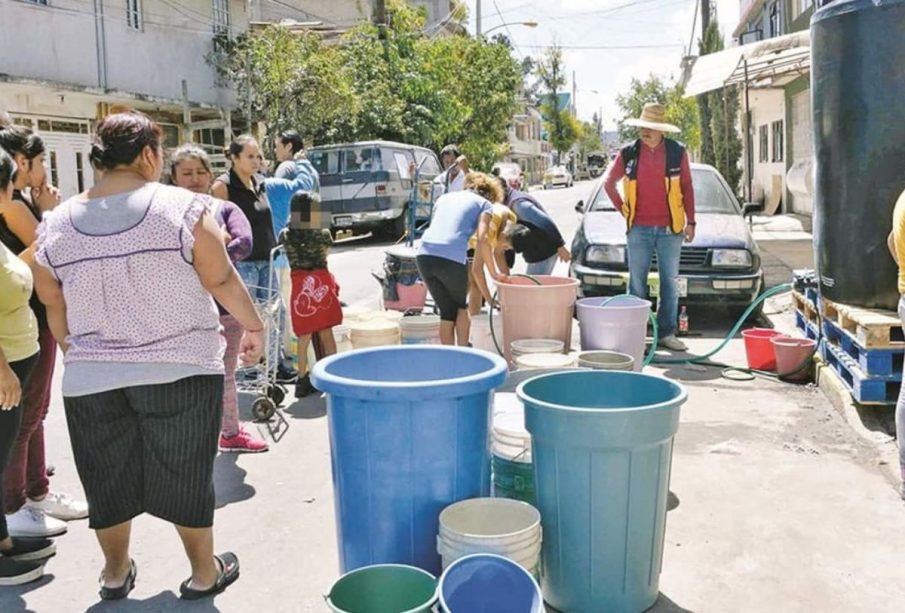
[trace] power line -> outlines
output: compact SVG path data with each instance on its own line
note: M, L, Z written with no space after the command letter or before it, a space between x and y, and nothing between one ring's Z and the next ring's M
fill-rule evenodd
M509 39L513 47L520 59L523 59L523 55L519 49L516 43L511 31L508 23L506 23L500 10L497 0L493 0L493 4L496 10L498 15L503 23L505 29L509 37Z

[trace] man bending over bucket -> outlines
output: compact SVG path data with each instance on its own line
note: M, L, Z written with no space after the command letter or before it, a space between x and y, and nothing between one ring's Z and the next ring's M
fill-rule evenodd
M663 137L665 132L680 132L679 128L665 122L666 108L659 104L646 104L640 118L627 120L625 124L640 128L640 138L622 150L606 173L604 184L606 192L617 209L626 218L630 293L641 298L647 298L652 255L657 254L661 291L657 310L660 346L675 351L686 351L686 347L676 336L678 321L678 278L682 242L692 243L695 236L695 202L689 160L685 147L677 141ZM623 179L625 201L617 190L616 183Z

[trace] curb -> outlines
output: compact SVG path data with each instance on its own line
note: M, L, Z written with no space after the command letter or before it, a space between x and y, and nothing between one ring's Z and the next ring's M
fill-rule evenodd
M895 437L889 434L891 427L894 432L894 422L890 425L893 410L888 407L863 406L856 403L836 372L824 364L819 359L815 359L816 369L816 384L836 411L862 440L872 446L878 452L878 466L886 479L898 489L901 478Z

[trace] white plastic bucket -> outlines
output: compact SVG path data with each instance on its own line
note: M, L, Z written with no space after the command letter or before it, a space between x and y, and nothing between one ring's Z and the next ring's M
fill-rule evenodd
M376 318L368 320L355 322L350 325L351 334L350 335L352 346L356 349L371 347L375 347L399 344L400 340L399 327L397 323L381 318Z
M439 518L438 552L441 556L443 569L459 558L476 553L491 553L512 559L530 572L536 572L540 556L542 537L540 514L532 505L524 502L502 498L478 498L458 502L444 509Z
M401 334L401 341L403 345L414 344L440 344L440 317L436 315L422 315L416 316L404 317L398 321Z
M483 311L477 315L471 317L471 322L470 341L474 348L496 353L498 352L491 333L491 325L489 313ZM502 349L503 338L502 323L502 316L498 313L493 316L493 329L496 333L496 337Z
M337 353L342 353L350 351L354 349L351 340L351 330L349 326L342 324L333 327L333 334L337 349Z
M563 341L556 339L523 339L512 342L510 347L513 363L520 356L538 353L563 353L564 349L564 345Z
M632 371L634 368L634 357L628 354L612 351L601 350L599 351L586 351L580 352L577 356L577 363L579 367L588 368L596 370L617 370Z
M524 421L524 409L521 402L514 393L498 393L494 395L493 417L491 433L491 451L492 455L512 462L531 463L531 436L526 429Z
M529 353L515 358L515 363L518 370L527 370L559 368L566 369L576 367L576 359L574 355L558 353Z

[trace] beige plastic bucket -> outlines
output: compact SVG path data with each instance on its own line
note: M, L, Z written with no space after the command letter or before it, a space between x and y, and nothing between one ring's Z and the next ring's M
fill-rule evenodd
M579 283L576 279L552 276L533 276L541 285L526 277L510 277L507 283L497 283L503 322L503 345L506 361L513 362L510 346L513 341L524 339L559 339L567 350L571 345L573 312Z
M588 351L580 352L577 356L577 365L580 367L589 368L597 370L613 370L632 371L634 368L634 360L633 356L627 354L611 351L599 350L601 351Z
M567 369L576 367L576 359L574 355L558 353L533 353L515 357L515 363L518 370L554 369L557 368Z
M403 345L414 344L440 344L440 317L435 315L406 316L399 320L399 324L401 335L401 341Z
M400 340L399 327L397 323L381 318L376 318L357 322L350 324L351 333L350 336L353 348L358 349L370 347L375 347L399 344Z
M459 502L449 506L441 512L439 519L438 550L444 569L458 558L477 553L488 553L500 555L513 560L530 572L536 573L539 562L542 541L541 518L538 510L528 503L504 498L477 498Z

